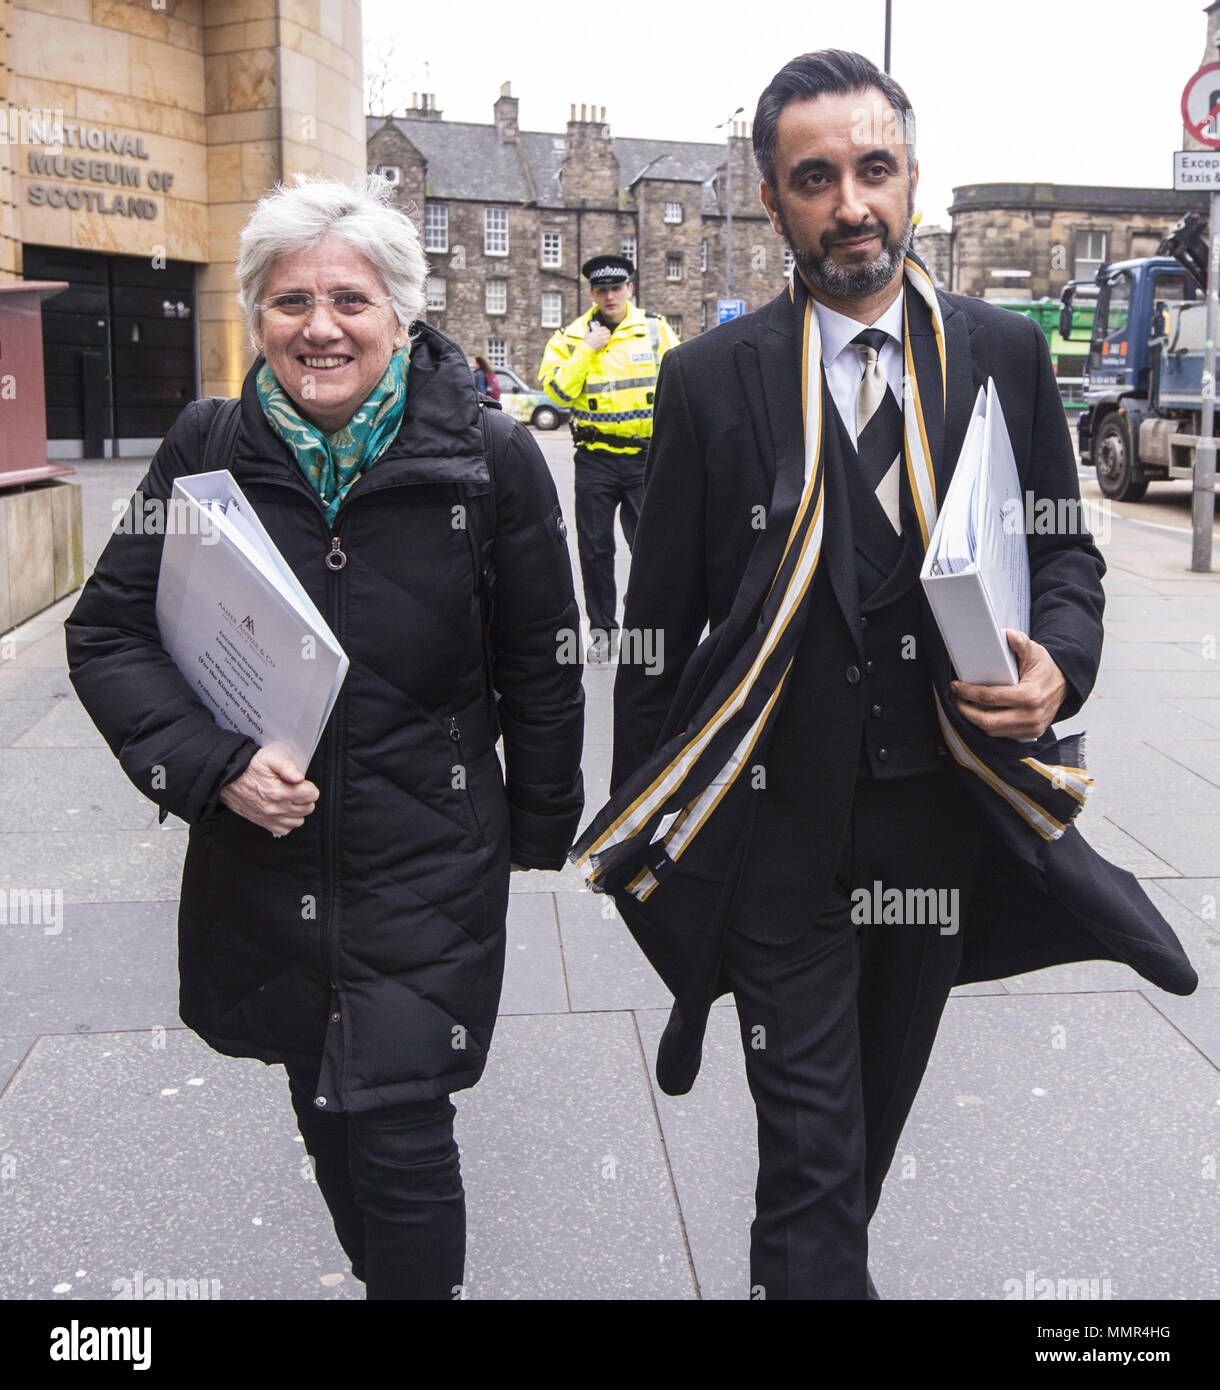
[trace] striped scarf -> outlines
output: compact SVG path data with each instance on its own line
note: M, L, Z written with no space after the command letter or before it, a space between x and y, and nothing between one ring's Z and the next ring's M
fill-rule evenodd
M644 902L688 849L764 742L778 707L807 616L809 595L821 552L824 522L823 381L818 317L802 281L794 276L790 289L802 353L802 409L805 453L803 481L778 476L763 537L783 537L783 548L756 622L727 660L718 680L684 727L618 788L574 846L571 861L584 868L593 891L624 892ZM1082 735L1044 743L1041 759L1029 755L1030 744L990 737L963 718L952 701L947 669L933 676L935 709L949 753L977 780L982 808L999 833L1025 861L1037 865L1044 842L1059 838L1080 809L1093 784L1083 765ZM904 332L905 377L903 510L908 524L915 522L924 552L936 520L938 501L923 404L935 391L943 413L947 378L943 318L930 276L914 257L905 261ZM917 366L909 326L909 301L913 292L931 313L938 361Z
M332 523L345 495L364 472L381 456L400 430L405 409L409 361L405 349L394 351L383 375L347 424L330 436L302 416L265 361L256 377L256 389L264 414L276 434L288 445L304 475L323 502L328 523Z

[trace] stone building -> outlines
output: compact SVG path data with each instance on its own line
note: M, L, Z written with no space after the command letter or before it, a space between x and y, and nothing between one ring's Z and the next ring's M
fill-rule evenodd
M1188 210L1207 214L1207 196L1156 188L1099 187L1034 183L997 183L956 186L950 211L952 226L948 250L948 278L939 281L945 289L979 297L1003 299L1057 297L1068 280L1090 279L1100 264L1154 255L1159 243Z
M744 126L737 126L725 145L612 137L603 109L573 106L564 134L520 130L517 99L506 82L494 106L490 125L445 121L431 94L422 96L401 118L368 117L368 166L395 181L398 203L418 221L431 267L427 320L464 346L532 382L551 333L591 306L579 266L595 253L622 252L637 265L636 302L666 317L681 337L690 337L717 322L717 301L726 297L728 149L732 151L733 298L743 299L747 310L759 307L783 287L788 255L761 208L750 140Z
M352 179L364 171L360 0L12 0L0 0L0 118L0 278L68 281L69 289L46 301L43 312L49 453L74 458L85 452L149 453L185 404L200 394L236 394L253 353L233 295L237 235L257 198L277 180L301 170Z

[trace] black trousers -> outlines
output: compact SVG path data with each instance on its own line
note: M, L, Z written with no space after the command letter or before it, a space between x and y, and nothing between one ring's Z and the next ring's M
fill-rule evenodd
M575 454L575 512L579 558L587 617L591 630L609 633L617 628L617 602L614 567L615 555L614 523L616 511L621 508L621 523L629 550L633 544L643 498L645 453L626 455L577 447Z
M758 1115L759 1170L751 1238L751 1297L773 1299L864 1299L867 1295L867 1228L919 1085L961 957L961 921L976 877L981 846L978 823L956 781L947 771L892 781L858 780L847 838L834 882L821 901L795 906L788 921L758 921L739 899L726 943L724 967L736 998L749 1084Z
M453 1134L454 1107L448 1097L352 1113L319 1111L313 1102L319 1068L287 1067L292 1103L317 1182L333 1218L337 1237L352 1265L353 1275L366 1283L368 1300L450 1300L460 1297L464 1273L466 1223L458 1150Z

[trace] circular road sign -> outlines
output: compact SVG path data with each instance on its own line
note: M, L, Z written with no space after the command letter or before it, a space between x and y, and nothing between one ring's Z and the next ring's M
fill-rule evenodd
M1182 93L1181 110L1184 126L1197 139L1211 148L1220 148L1220 62L1213 62L1202 67L1190 78Z

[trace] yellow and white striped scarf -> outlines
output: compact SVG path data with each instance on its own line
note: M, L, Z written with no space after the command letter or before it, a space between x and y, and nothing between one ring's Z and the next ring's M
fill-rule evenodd
M803 485L777 569L753 632L730 659L719 681L681 734L664 745L618 789L578 841L571 856L595 891L623 891L643 902L688 849L746 767L772 721L794 657L822 547L824 520L823 399L819 319L800 280L790 286L795 312L802 315L802 409L805 451ZM933 693L941 729L952 756L1000 799L990 809L1007 808L997 817L1028 859L1035 860L1037 842L1059 838L1093 786L1079 755L1080 738L1065 740L1049 751L1061 760L1049 763L1017 754L1023 745L986 736L956 712L946 685ZM904 470L924 551L937 516L937 493L921 391L939 390L942 411L947 379L943 318L931 279L916 259L906 259L905 284L930 310L940 370L938 384L918 378L909 327L909 298L904 299L904 348L907 395L904 411ZM783 508L778 480L768 524Z

